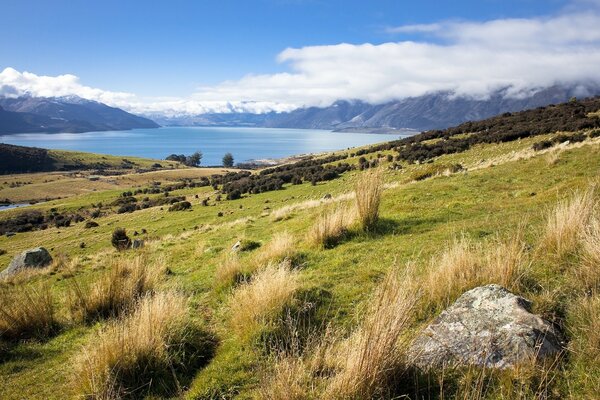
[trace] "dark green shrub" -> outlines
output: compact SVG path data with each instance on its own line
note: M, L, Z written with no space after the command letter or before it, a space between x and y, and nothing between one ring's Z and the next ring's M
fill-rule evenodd
M131 240L126 233L126 229L122 228L116 228L113 233L111 242L114 247L119 251L125 250L131 248Z

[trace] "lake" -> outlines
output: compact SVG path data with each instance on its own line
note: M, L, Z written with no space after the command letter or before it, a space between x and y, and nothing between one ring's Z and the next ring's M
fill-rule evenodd
M343 133L322 130L263 128L197 127L163 127L156 129L138 129L126 131L113 131L80 133L42 134L21 134L0 136L0 143L55 149L73 150L116 155L145 157L163 159L171 153L188 155L199 149L203 154L202 165L220 165L224 154L228 151L232 153L236 162L270 158L279 158L293 155L337 150L398 139L410 135L392 134Z

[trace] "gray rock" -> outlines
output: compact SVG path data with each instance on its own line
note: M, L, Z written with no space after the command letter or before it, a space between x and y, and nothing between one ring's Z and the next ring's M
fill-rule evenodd
M453 364L473 365L504 369L528 360L536 360L560 352L562 348L560 336L551 323L530 312L531 302L513 294L501 286L493 284L468 290L452 305L440 314L414 341L409 352L416 366L426 369Z
M4 277L16 274L16 273L26 269L43 268L47 266L52 262L52 258L47 250L42 247L31 249L29 249L14 257L8 267L0 273L0 276Z
M238 240L232 247L231 250L231 252L236 252L240 251L241 247L241 241Z
M140 239L134 239L132 243L132 248L134 249L143 248L144 246L144 240Z

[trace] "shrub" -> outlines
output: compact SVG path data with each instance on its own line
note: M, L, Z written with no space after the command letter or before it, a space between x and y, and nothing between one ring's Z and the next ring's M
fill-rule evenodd
M131 248L131 240L126 233L126 229L122 228L117 228L113 231L111 243L118 251L122 251Z
M246 251L251 251L256 249L260 247L262 243L248 239L243 239L240 241L240 245L239 250L243 252Z
M230 322L233 329L241 338L249 338L263 328L267 327L275 321L280 315L285 306L291 302L294 294L300 286L299 275L297 271L293 270L287 261L278 265L271 264L257 272L250 282L243 284L234 291L229 301Z
M37 287L29 286L14 288L0 288L0 338L10 340L15 340L33 338L45 338L55 331L59 324L56 316L53 296L50 287L46 285Z
M379 169L364 173L355 185L356 201L356 208L359 222L362 229L366 231L373 229L379 218L379 210L383 188L383 170Z
M308 232L307 237L307 241L312 245L323 248L329 248L335 246L340 239L347 233L349 228L356 221L356 209L345 206L339 206L336 208L327 209L321 212L317 219Z
M77 280L73 279L69 298L69 305L72 318L77 321L91 322L100 319L118 316L136 302L139 297L154 291L165 273L166 268L161 260L153 264L148 264L146 259L140 255L132 259L115 260L108 270L96 281L91 285L84 287L79 284Z
M4 249L0 249L0 255L3 255L7 253L8 252Z
M207 360L214 352L214 342L187 318L187 299L179 293L167 292L140 298L130 313L118 320L112 322L98 333L75 359L75 370L73 382L78 393L83 397L108 399L113 398L133 397L137 398L144 394L156 394L170 397L177 394L182 371Z
M85 228L88 229L96 227L100 226L99 225L97 222L93 221L87 221L85 225Z
M190 202L188 201L181 201L179 202L178 202L169 207L168 211L181 211L190 209L192 206Z

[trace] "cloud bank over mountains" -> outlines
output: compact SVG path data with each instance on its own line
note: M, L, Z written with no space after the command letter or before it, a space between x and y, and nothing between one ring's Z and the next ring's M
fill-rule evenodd
M284 49L276 59L289 67L287 72L271 74L248 75L238 80L226 81L214 86L202 87L186 98L152 99L139 97L132 93L114 92L84 86L75 75L43 76L7 68L0 72L0 95L15 96L26 94L45 97L74 95L120 107L130 111L147 114L188 115L215 112L250 112L287 111L304 106L327 106L339 99L358 99L374 104L441 91L453 92L455 96L465 96L483 99L497 89L508 88L509 96L518 97L555 84L600 84L600 10L597 1L576 1L560 15L523 19L501 19L482 22L462 21L443 21L438 23L389 27L387 32L394 41L380 44L340 44Z

